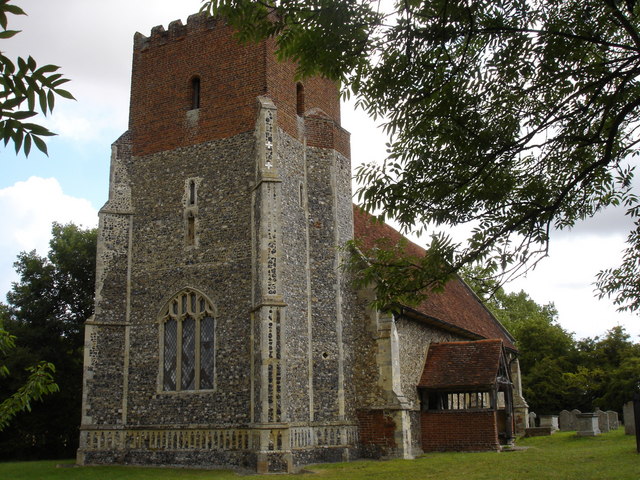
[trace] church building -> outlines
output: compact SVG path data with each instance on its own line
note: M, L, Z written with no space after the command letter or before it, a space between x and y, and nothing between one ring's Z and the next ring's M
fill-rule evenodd
M527 405L522 397L514 340L459 278L417 307L404 307L393 313L373 309L374 289L356 289L343 265L348 252L340 247L355 237L361 240L364 254L380 237L398 242L400 234L387 225L375 222L352 204L349 133L341 127L338 85L321 77L296 81L294 63L276 61L272 39L255 44L238 44L231 29L218 19L194 14L184 26L179 20L134 38L129 127L112 146L109 197L99 214L95 315L86 322L82 418L78 463L219 466L265 472L292 472L307 464L365 458L410 458L431 450L498 450L523 428ZM419 246L408 244L413 252L423 253Z

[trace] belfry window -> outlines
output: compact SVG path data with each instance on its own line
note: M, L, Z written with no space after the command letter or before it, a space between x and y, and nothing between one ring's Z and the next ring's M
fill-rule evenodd
M161 378L162 391L179 391L210 390L214 388L215 359L215 315L213 305L203 294L191 289L185 289L173 297L160 314L161 338Z
M200 97L201 89L201 84L200 77L197 76L192 78L191 83L191 109L200 109L200 103L201 95Z

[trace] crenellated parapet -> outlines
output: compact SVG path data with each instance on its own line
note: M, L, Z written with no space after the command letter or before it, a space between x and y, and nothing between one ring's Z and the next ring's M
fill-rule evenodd
M205 31L214 28L221 21L204 13L198 13L189 16L185 26L180 19L170 22L166 30L163 25L158 25L152 28L149 37L137 32L134 34L134 51L143 51L150 48L164 45L170 42L181 40L188 35Z

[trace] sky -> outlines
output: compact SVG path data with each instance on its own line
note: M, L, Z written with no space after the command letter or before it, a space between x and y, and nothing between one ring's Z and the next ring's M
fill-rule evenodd
M48 140L49 158L34 150L27 159L10 148L0 149L0 220L4 234L0 236L0 301L17 278L12 265L19 252L35 250L42 256L47 254L52 222L71 222L88 227L97 226L97 212L107 199L111 144L127 129L133 35L137 31L149 36L152 27L180 19L185 23L188 16L199 9L201 0L13 0L27 12L27 17L10 17L9 28L23 30L17 37L1 41L0 49L10 58L32 55L39 64L56 64L71 82L67 86L78 101L58 99L53 115L38 119L59 135ZM568 231L553 233L549 255L525 278L506 285L507 292L523 290L540 304L553 302L559 311L559 323L578 338L601 336L616 325L624 326L634 341L640 341L640 319L637 315L617 312L611 301L595 299L593 283L598 270L618 265L632 222L619 211L608 210ZM374 122L348 104L342 106L342 125L351 133L353 165L384 159L386 138Z

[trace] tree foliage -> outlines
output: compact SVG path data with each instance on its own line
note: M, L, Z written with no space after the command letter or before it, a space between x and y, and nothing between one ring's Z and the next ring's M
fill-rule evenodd
M34 251L20 253L14 265L21 279L15 283L7 296L8 304L5 308L5 330L15 338L15 347L5 361L11 373L0 386L0 398L5 398L30 382L25 369L33 365L55 365L55 379L60 390L32 406L30 415L18 415L0 435L0 459L63 457L73 455L77 445L77 430L80 419L83 352L83 324L93 313L93 300L95 276L96 229L84 230L72 224L65 225L53 224L49 254L43 258ZM39 376L48 371L38 371Z
M27 367L26 370L29 374L25 383L19 387L19 389L8 398L0 402L0 431L7 427L11 419L18 413L26 410L31 411L31 402L41 400L44 395L59 391L58 387L54 380L55 367L51 363L42 361L34 365ZM11 354L11 352L15 347L15 336L12 335L3 328L3 318L0 316L0 362L7 356ZM0 379L10 376L10 371L4 363L0 363ZM0 315L4 315L3 311Z
M621 412L623 404L631 399L634 391L640 388L640 343L634 343L622 327L615 327L607 332L604 337L587 338L578 340L558 324L558 312L553 304L540 305L529 297L524 291L507 293L492 280L483 281L482 269L468 269L464 270L465 280L484 301L490 310L514 337L518 346L524 396L531 409L537 413L557 414L563 409L571 410L576 408L582 411L592 411L597 407Z
M48 149L43 138L55 134L39 124L33 123L32 118L38 114L38 110L45 116L53 110L57 96L70 99L74 98L71 93L60 87L68 81L58 71L60 67L50 64L39 66L34 58L29 56L25 59L19 56L14 62L0 51L0 135L6 147L11 141L17 154L22 150L27 157L33 145L46 154ZM21 32L8 29L8 15L26 15L22 8L10 3L12 0L0 0L0 39L8 39Z
M640 112L640 2L616 0L408 0L385 3L368 0L204 0L203 10L225 16L246 41L276 36L279 56L298 61L300 75L321 74L342 82L345 94L355 94L358 105L371 115L382 119L390 140L386 162L358 167L359 201L367 210L397 221L406 232L465 225L472 227L465 244L455 244L439 233L424 263L441 258L441 268L405 266L406 280L384 300L390 303L407 289L420 293L440 284L465 265L480 261L505 280L523 272L546 255L552 229L565 229L611 205L622 205L636 225L629 239L629 249L621 266L602 272L597 279L602 295L614 295L620 309L640 309L639 265L640 223L638 200L632 189L633 168L629 158L637 153ZM381 279L386 276L384 262L371 262Z

